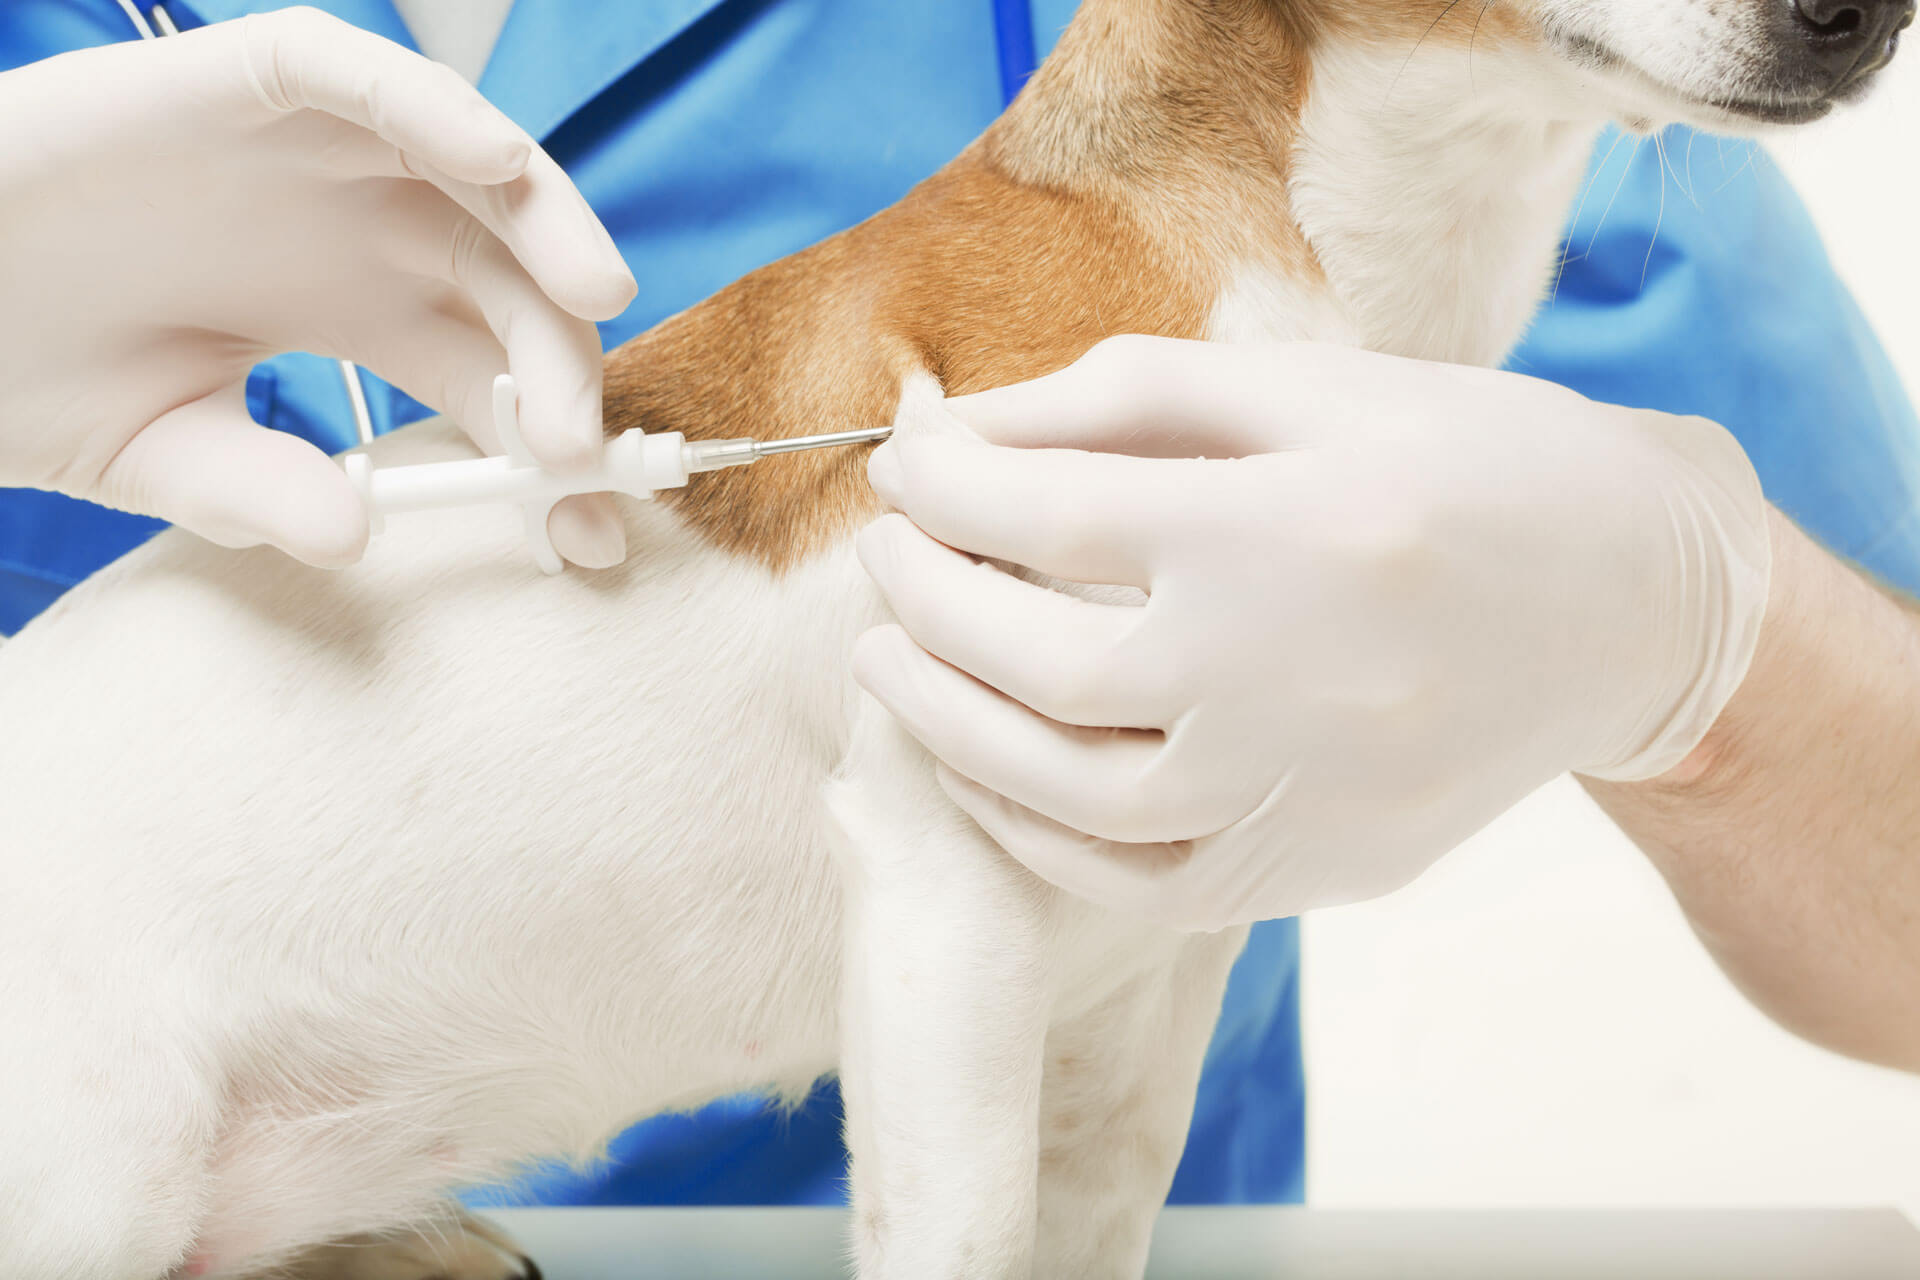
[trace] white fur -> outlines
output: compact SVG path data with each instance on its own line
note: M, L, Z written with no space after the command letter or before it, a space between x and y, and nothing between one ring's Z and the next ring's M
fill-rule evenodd
M1561 70L1533 54L1424 45L1411 57L1396 48L1334 43L1315 52L1315 69L1292 158L1290 193L1295 215L1327 277L1332 300L1361 345L1397 354L1469 364L1497 364L1520 335L1541 298L1559 245L1562 223L1605 117Z
M1253 260L1239 262L1210 309L1207 336L1212 341L1232 343L1291 339L1362 345L1362 334L1342 304L1319 282L1300 281Z

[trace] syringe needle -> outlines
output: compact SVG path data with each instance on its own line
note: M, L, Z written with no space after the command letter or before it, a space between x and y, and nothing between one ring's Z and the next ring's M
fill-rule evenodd
M882 427L823 434L755 441L757 455L779 454L846 445L883 441L891 434L893 427Z
M686 442L685 450L687 471L693 473L718 470L747 464L768 456L831 447L876 442L888 437L892 430L891 426L833 433L763 440L740 438L718 440L705 439Z

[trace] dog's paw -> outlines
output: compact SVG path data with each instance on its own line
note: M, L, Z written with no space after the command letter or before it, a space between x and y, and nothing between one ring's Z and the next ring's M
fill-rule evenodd
M410 1231L357 1238L324 1246L305 1255L295 1264L280 1273L287 1280L542 1280L539 1269L508 1236L490 1224L463 1214Z

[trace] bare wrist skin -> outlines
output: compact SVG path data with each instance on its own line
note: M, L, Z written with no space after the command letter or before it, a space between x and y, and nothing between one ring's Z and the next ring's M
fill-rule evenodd
M1773 588L1752 668L1705 739L1680 765L1658 778L1636 783L1582 782L1665 876L1696 931L1740 990L1788 1029L1844 1054L1920 1071L1920 613L1823 551L1777 512L1772 512Z

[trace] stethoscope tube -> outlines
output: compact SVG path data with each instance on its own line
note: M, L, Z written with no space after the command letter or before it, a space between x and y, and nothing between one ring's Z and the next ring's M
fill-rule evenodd
M170 18L165 17L164 7L157 3L153 6L153 22L139 11L138 7L130 0L115 0L131 22L142 39L153 39L157 37L154 22L164 21L167 27L173 27ZM166 34L177 34L177 28L172 28Z

